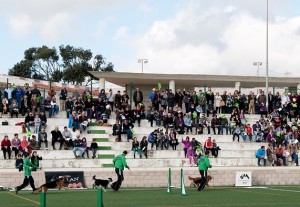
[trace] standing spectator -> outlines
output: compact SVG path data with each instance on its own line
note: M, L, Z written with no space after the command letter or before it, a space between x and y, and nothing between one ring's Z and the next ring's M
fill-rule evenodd
M93 138L92 142L90 146L91 151L92 149L92 155L93 153L92 157L93 159L96 158L97 151L98 149L98 145L96 141L97 141L96 138Z
M119 90L118 92L117 90L117 93L114 98L114 103L116 111L117 110L121 110L121 101L122 97Z
M138 142L136 137L134 137L132 143L132 149L134 156L135 159L136 157L136 153L137 153L140 155L140 159L142 157L141 152L140 146L139 142Z
M187 155L186 155L189 161L190 168L191 167L192 167L197 164L197 160L193 150L191 145L187 150ZM193 163L192 165L192 161L193 159Z
M62 88L59 94L60 104L61 111L65 111L65 106L68 93L67 89L66 88L65 86L64 88Z
M99 99L100 97L103 101L106 97L106 94L105 89L101 89L99 94L98 97Z
M145 157L148 158L147 154L147 150L148 144L147 137L145 136L143 136L142 141L141 140L140 145L141 153L144 153Z
M248 97L248 105L249 103L248 108L248 113L251 114L255 114L255 110L256 96L255 97L254 92L250 91Z
M38 133L40 130L41 124L41 120L38 114L36 116L35 114L34 123L34 133Z
M48 150L48 146L47 133L45 132L45 128L41 128L41 130L38 134L38 140L39 148L41 148L41 143L44 142L46 147L46 150Z
M186 159L187 157L187 151L191 145L191 143L189 139L189 136L187 136L185 140L182 139L181 141L184 146L183 145L184 155Z
M8 101L8 105L11 105L12 104L12 100L13 98L12 93L14 89L13 89L11 84L9 82L7 86L7 87L4 92L4 96Z
M264 162L264 166L266 166L266 153L265 146L261 146L261 148L257 150L256 155L257 160L258 158L258 166L261 166L260 161L263 160Z
M39 89L38 90L37 85L32 86L34 87L31 91L31 95L34 96L35 95L37 97L41 97L41 93Z
M69 115L73 113L72 112L74 108L72 107L74 107L74 103L72 99L72 97L68 97L68 99L65 104L66 116L68 119L69 117Z
M59 107L55 97L53 97L50 104L51 104L51 110L49 112L49 117L51 117L56 118L56 113L57 115L59 111Z
M138 104L143 102L143 95L142 91L139 90L139 88L136 88L136 90L133 94L133 100L135 104L136 107Z
M18 108L20 111L21 107L21 102L23 95L24 97L25 92L21 89L19 85L17 85L16 89L13 90L12 94L12 98L16 100L18 104Z
M1 142L1 148L3 152L4 159L7 159L6 153L7 155L8 153L8 159L10 159L11 157L11 142L8 137L8 135L5 135L3 140Z
M48 96L52 97L50 98L52 99L56 94L55 90L53 89L55 88L51 88L48 92Z
M80 139L80 135L77 135L75 140L74 141L74 146L73 151L75 158L81 158L84 152L84 149L82 147L82 140ZM79 152L78 156L77 153L77 152Z
M79 99L77 98L81 96L80 95L78 91L76 90L78 89L74 89L73 93L72 94L72 98L76 100Z
M32 171L36 171L37 169L41 169L40 165L39 161L40 162L41 159L42 161L42 157L39 156L37 152L38 151L33 151L31 158L31 162L34 166L33 168L32 166Z
M125 109L128 105L129 99L129 97L126 91L123 91L123 95L121 97L121 101L122 109L125 110Z
M181 92L181 90L179 89L177 89L175 95L175 104L176 104L181 108L182 108L182 104L184 96Z
M124 180L123 171L125 166L129 171L130 169L126 163L126 159L127 151L122 151L124 152L120 155L116 156L113 160L113 162L118 179L116 182L112 183L112 185L111 186L114 191L119 191L120 188L123 180Z
M171 91L173 90L169 89L168 94L168 99L167 97L168 103L168 108L172 108L172 110L175 104L175 94Z
M114 108L114 99L115 95L113 94L112 89L110 89L108 94L107 95L107 102L111 107L112 112Z
M216 113L221 113L221 102L223 101L223 103L225 102L221 99L223 98L219 95L219 92L216 92L215 99Z
M21 101L21 112L22 116L26 115L24 114L29 112L31 111L30 100L28 100L28 96L26 95L24 95L22 100Z

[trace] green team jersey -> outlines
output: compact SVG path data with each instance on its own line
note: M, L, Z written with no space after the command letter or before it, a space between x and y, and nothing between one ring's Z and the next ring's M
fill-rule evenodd
M198 169L201 170L207 171L209 167L210 169L212 166L210 163L210 162L207 156L204 155L199 158L197 164L198 162Z
M117 168L122 170L125 168L123 167L129 168L127 165L125 156L122 154L121 154L117 156L113 159L113 161L115 168Z
M32 167L39 168L35 166L31 163L31 162L29 158L25 158L23 162L24 174L24 176L31 176L31 171L30 167Z

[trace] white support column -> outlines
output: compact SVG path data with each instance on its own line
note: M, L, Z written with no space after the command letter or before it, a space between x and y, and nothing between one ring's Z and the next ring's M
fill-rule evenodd
M105 78L99 78L99 91L100 93L101 89L105 89Z
M174 80L170 80L169 83L169 89L171 89L174 94L175 92L175 81Z
M235 82L235 90L236 90L240 91L241 87L241 83L239 82Z
M300 90L300 83L298 83L297 86L297 94L299 94Z

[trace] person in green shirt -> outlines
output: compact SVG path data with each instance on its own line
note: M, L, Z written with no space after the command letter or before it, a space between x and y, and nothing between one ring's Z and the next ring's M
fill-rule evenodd
M200 183L199 183L198 187L198 191L202 191L205 187L207 178L207 172L208 168L210 168L213 166L210 163L208 156L209 155L209 151L205 151L205 155L204 155L199 158L197 164L198 162L198 167L201 177Z
M30 160L31 156L30 152L25 155L24 163L23 161L24 175L24 180L22 185L16 187L15 190L16 194L18 194L19 193L17 192L21 190L30 184L31 187L34 192L36 189L34 184L34 180L31 174L32 167L33 168L38 168L38 167L33 165Z
M116 174L118 178L116 182L112 183L111 187L115 192L119 191L119 190L124 179L123 173L124 167L128 168L129 171L130 169L126 163L126 159L127 151L124 151L123 154L117 155L113 160L114 165Z

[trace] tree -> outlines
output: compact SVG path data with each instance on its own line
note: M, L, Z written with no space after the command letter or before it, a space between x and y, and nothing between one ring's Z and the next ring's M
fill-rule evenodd
M29 60L23 60L13 66L13 68L9 69L8 75L17 76L28 78L31 78L32 76L32 72L31 68L33 63Z

